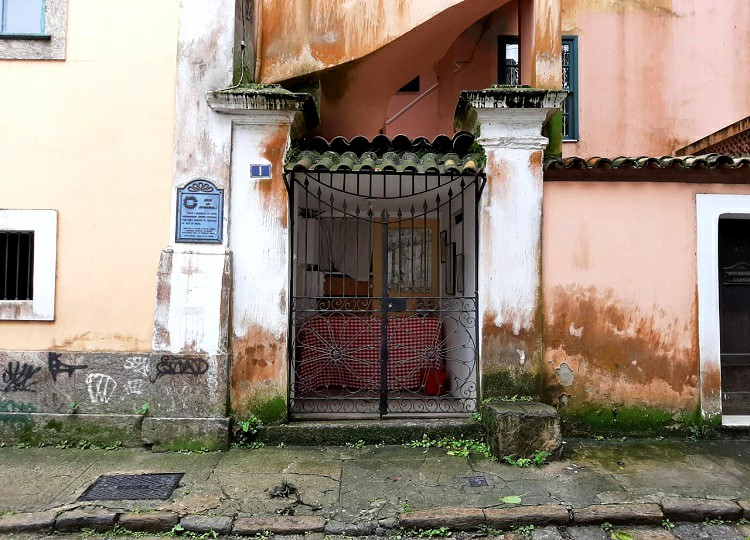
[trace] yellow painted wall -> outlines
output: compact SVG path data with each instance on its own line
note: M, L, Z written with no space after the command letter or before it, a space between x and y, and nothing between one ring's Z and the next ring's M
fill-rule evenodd
M100 0L69 0L66 61L0 61L0 208L51 208L59 210L55 322L0 321L0 350L16 349L117 350L142 351L151 349L156 273L161 249L169 244L169 212L172 164L178 0L133 0L116 4Z

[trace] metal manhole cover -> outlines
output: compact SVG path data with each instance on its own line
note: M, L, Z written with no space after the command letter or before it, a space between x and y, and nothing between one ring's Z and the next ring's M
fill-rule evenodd
M488 486L488 484L485 476L476 476L468 478L469 484L472 487L477 487Z
M81 501L104 500L121 500L168 499L179 484L184 473L171 473L165 474L115 475L102 475L77 499Z

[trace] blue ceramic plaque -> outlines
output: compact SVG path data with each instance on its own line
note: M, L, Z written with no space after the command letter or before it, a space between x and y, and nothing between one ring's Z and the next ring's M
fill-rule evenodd
M177 213L176 242L185 243L222 243L223 205L224 190L217 188L212 182L205 180L193 180L182 188L178 188L177 205Z
M251 178L261 178L266 179L271 178L271 164L251 164Z

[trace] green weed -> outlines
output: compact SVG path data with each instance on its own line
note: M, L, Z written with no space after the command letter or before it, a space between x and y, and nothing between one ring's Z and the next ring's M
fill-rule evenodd
M144 402L135 412L135 414L146 416L150 410L150 406L148 402Z
M520 525L518 526L513 526L512 529L513 532L523 538L530 539L532 536L534 529L534 525Z
M513 455L502 456L504 461L514 466L522 468L527 468L533 465L538 467L547 463L547 459L550 455L550 453L545 451L537 451L530 457L521 457L517 458Z
M415 440L405 444L405 446L415 448L431 448L433 447L446 449L447 454L453 456L467 457L472 454L476 454L489 459L494 460L489 447L486 443L473 439L458 439L451 437L444 437L440 439L431 439L425 434L421 440Z
M434 538L438 537L442 538L449 537L453 534L448 527L440 527L440 528L421 530L419 531L418 536L420 538Z
M668 519L665 519L661 521L661 526L668 531L674 529L675 525L675 524Z

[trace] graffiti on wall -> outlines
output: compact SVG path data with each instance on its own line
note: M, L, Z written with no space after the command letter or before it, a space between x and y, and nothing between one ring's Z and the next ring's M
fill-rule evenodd
M50 352L48 354L48 369L53 381L57 382L57 376L62 373L67 373L68 377L70 378L76 370L83 369L87 369L88 365L74 365L68 364L60 360L62 353Z
M145 377L149 376L150 361L149 357L143 356L137 356L133 357L130 357L126 359L124 364L124 368L129 371L140 374Z
M181 414L190 407L184 396L201 392L203 377L211 371L208 358L195 355L96 353L91 354L45 351L34 353L0 353L0 404L8 404L8 398L15 399L23 395L36 412L65 413L72 402L85 401L85 412L114 412L130 415L145 402L151 402L165 414ZM22 411L12 408L3 410L0 405L0 414Z
M27 363L22 363L18 361L10 361L7 365L2 375L2 381L5 385L2 392L37 392L31 387L38 383L30 381L36 373L42 368L35 368L31 365Z
M89 373L86 378L86 384L91 403L108 403L117 386L116 381L108 375L99 373Z
M156 376L152 382L156 382L161 376L180 375L186 375L199 376L205 374L209 368L208 362L203 357L180 357L168 355L162 355L156 366Z

